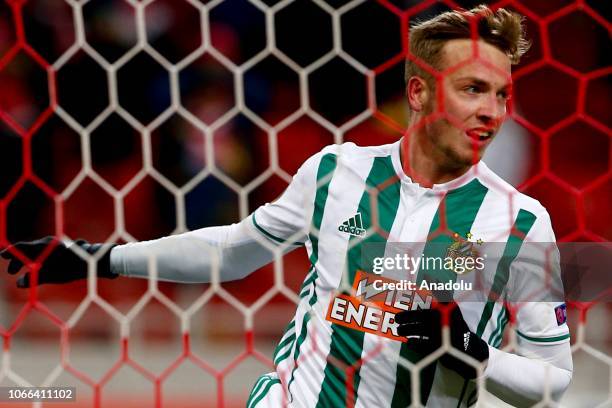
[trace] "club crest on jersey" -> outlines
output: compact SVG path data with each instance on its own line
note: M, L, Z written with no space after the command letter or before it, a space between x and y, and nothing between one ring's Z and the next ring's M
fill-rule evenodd
M452 237L454 242L447 247L446 257L455 260L459 258L471 258L475 260L479 257L479 253L473 244L482 245L483 241L481 238L474 240L472 232L468 232L465 238L455 232ZM473 271L475 267L466 267L471 263L461 262L463 263L453 262L453 265L464 265L464 267L460 268L455 267L454 272L459 275ZM471 265L476 264L473 261Z
M361 213L358 212L356 215L343 222L338 228L339 231L347 233L353 236L360 237L365 237L367 231L363 227L362 216L361 218Z

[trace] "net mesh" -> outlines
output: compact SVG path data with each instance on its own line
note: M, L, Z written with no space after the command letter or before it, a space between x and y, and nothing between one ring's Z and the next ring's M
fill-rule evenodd
M451 1L234 0L194 1L72 1L58 2L7 0L0 2L0 155L0 246L49 234L64 238L114 242L142 240L237 221L282 192L301 163L327 144L352 141L363 146L393 142L404 134L407 124L402 79L409 25L442 11L475 5ZM113 404L129 394L134 406L194 406L204 400L223 406L244 404L251 387L260 373L272 370L271 350L300 297L301 272L309 269L303 252L282 256L241 283L183 286L155 281L108 283L93 279L68 286L17 291L8 279L2 280L2 385L77 385L83 406ZM508 171L502 148L490 159L520 190L540 200L550 212L559 241L609 241L612 234L610 218L610 115L609 16L602 2L576 1L533 2L508 0L490 4L515 10L524 15L534 46L513 73L516 94L505 129L517 135L511 148L526 160ZM563 403L588 406L609 404L612 393L610 334L588 322L609 320L608 304L569 304L575 365L574 382ZM336 363L346 373L349 389L355 369L382 350L374 349L351 366ZM411 366L413 394L418 396L418 372L425 365ZM319 352L315 344L302 352L296 364ZM515 347L515 337L509 329L503 340L507 350ZM90 259L90 276L95 275L94 260ZM38 362L30 361L27 353L35 353ZM346 403L354 405L350 391Z

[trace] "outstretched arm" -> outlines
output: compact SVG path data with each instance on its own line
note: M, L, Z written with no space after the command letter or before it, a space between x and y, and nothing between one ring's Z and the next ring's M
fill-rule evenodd
M220 281L224 282L243 278L274 259L274 253L261 243L265 238L255 231L251 216L238 223L226 226L204 228L182 234L149 241L130 243L113 248L110 258L111 270L119 275L146 278L150 277L149 264L150 257L156 261L159 280L190 283L200 283L212 281L213 270L218 267ZM298 245L288 246L284 252L288 252L298 247Z
M148 241L130 243L123 245L101 244L91 244L81 240L72 243L54 242L53 236L34 241L16 243L13 249L2 250L2 257L9 260L8 273L17 274L24 265L24 259L16 254L16 250L31 260L35 260L48 250L46 258L41 262L38 274L38 284L53 283L66 283L88 277L87 263L78 255L92 255L100 258L96 268L96 276L103 278L113 278L120 276L150 278L150 260L155 264L159 280L175 282L194 283L212 282L213 272L218 267L220 282L240 279L273 260L275 255L270 245L266 246L261 242L266 241L278 245L257 231L251 215L242 221L231 225L205 228L181 234ZM17 279L17 287L31 287L32 275L29 270ZM297 243L282 248L285 254L301 245Z
M89 254L98 258L96 276L104 278L114 278L120 275L146 278L150 276L149 263L152 259L156 266L158 280L194 283L210 282L217 267L220 281L229 281L242 278L273 260L275 255L271 247L282 248L283 254L305 244L312 211L312 199L316 185L316 170L321 154L317 154L306 161L280 198L274 202L261 207L243 221L232 225L206 228L149 241L130 243L124 245L102 244L90 244L84 241L66 243L51 237L29 242L21 242L1 252L2 257L9 260L8 273L17 274L28 260L33 261L46 254L38 272L37 284L52 283L65 283L88 277L87 263L83 260ZM31 272L26 272L17 279L17 287L29 287L32 279Z

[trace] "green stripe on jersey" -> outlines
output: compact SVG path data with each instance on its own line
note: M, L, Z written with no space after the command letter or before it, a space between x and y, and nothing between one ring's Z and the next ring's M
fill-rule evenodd
M564 340L569 338L570 334L568 333L563 335L552 337L531 337L524 334L517 330L517 334L521 337L531 341L538 342L554 342Z
M256 391L252 395L247 402L247 408L255 408L258 403L266 396L272 386L276 384L280 384L280 380L272 377L265 378L259 385L260 390Z
M302 298L306 296L307 294L311 292L311 284L315 285L314 284L315 279L317 278L317 274L315 272L314 268L311 268L311 272L308 274L301 287L299 297Z
M488 344L493 345L491 346L497 347L496 344L499 340L500 343L503 335L503 331L505 327L504 319L506 315L506 309L503 305L498 315L496 326L495 330L492 331L489 338Z
M275 349L273 355L273 361L275 365L276 365L290 355L292 348L294 342L296 337L294 328L295 324L295 319L292 320L287 327L279 343ZM285 350L281 355L280 353L284 350Z
M506 285L509 278L509 273L510 267L520 250L525 236L528 234L536 220L536 216L528 211L521 209L517 215L512 231L520 231L521 235L510 234L506 243L503 254L497 266L493 284L486 304L484 308L478 325L476 334L481 337L484 332L487 324L492 314L495 302L495 299L499 298Z
M266 382L270 381L273 378L269 375L267 374L262 376L256 381L256 382L251 392L247 401L246 407L249 408L252 406L256 397L260 392L260 391Z
M308 302L309 308L317 302L316 286L317 273L316 264L318 260L318 245L319 241L318 237L327 200L329 189L329 185L337 164L337 156L333 154L326 154L321 159L317 173L317 188L314 201L314 208L311 229L309 235L312 245L312 252L310 258L312 272L312 276L307 279L312 279L313 288ZM300 348L307 337L307 326L311 316L309 311L303 317L300 334L297 340L293 357L294 361L298 360L300 353ZM297 362L291 373L291 377L287 386L288 391L294 379L295 372L298 368ZM305 283L303 287L309 285Z
M273 362L275 366L279 364L291 355L291 353L293 344L292 342L291 347L286 348L285 352L281 354L279 354L274 358ZM295 335L293 335L292 338L293 342L295 339Z
M388 236L396 216L400 198L400 181L392 165L391 156L375 158L366 181L366 188L362 195L357 212L361 214L363 226L370 229L365 238L350 236L347 257L347 280L341 280L352 284L357 270L371 271L372 265L362 265L361 258L362 245L376 243L374 252L381 252L371 256L384 256L384 245L388 239L379 233L384 230ZM332 323L332 332L330 350L316 408L344 406L349 400L355 405L360 379L361 356L363 347L364 332L338 325ZM371 206L373 202L377 204L377 212L373 212ZM379 218L377 223L372 216L377 213ZM372 196L373 192L377 192L376 200Z
M464 237L470 232L477 214L489 189L475 179L465 185L453 190L448 191L441 201L430 226L429 234L432 238L428 240L423 252L423 257L445 257L446 245L453 242L452 236L454 232ZM405 366L398 364L396 370L396 383L392 403L393 408L411 405L411 373ZM420 371L420 391L421 403L425 404L429 396L433 382L436 364L432 363ZM424 279L443 282L456 279L456 274L445 270L428 270L424 272L419 270L417 277L417 285ZM410 349L407 343L402 343L400 350L400 357L405 361L416 362L422 357Z
M505 311L504 316L501 323L501 328L497 338L493 340L493 342L492 346L496 348L500 348L503 338L503 334L506 326L509 320L508 319L508 313L506 309L504 308Z
M316 273L316 264L318 260L318 244L319 240L318 236L320 231L323 216L329 190L329 185L337 164L337 156L333 154L327 154L322 157L317 174L317 188L315 198L314 209L311 229L309 235L312 245L312 253L310 259L312 267L315 268L315 275Z
M253 224L256 228L259 231L265 236L274 241L281 244L285 243L286 241L281 238L277 237L266 230L257 223L255 213L253 213L252 220ZM295 245L300 246L304 244L301 242L296 241L291 245Z

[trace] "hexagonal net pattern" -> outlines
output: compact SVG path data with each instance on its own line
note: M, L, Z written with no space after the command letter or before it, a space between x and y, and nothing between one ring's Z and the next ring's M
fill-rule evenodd
M479 1L345 0L112 0L0 0L0 247L53 234L61 239L120 243L145 240L241 220L263 204L278 198L302 163L327 145L353 142L361 146L392 143L439 119L461 128L461 122L444 109L445 94L438 92L439 107L424 123L409 124L403 85L404 61L408 58L441 80L475 59L490 65L476 50L458 65L440 73L408 52L411 25L446 10L474 7ZM18 290L7 276L2 281L0 332L3 338L1 386L77 386L77 406L243 406L259 376L275 367L272 351L300 299L310 293L307 256L304 249L288 253L259 236L276 260L239 282L222 282L216 270L211 284L183 285L158 281L153 259L149 279L95 280L96 260L88 256L90 279L65 285ZM493 9L502 7L522 13L533 46L512 73L514 91L505 124L483 160L520 191L539 200L548 210L558 242L608 242L612 236L610 76L610 15L603 2L503 0L487 4ZM575 379L562 402L568 406L603 406L612 402L612 365L608 302L568 302ZM349 361L328 355L328 367L343 374L347 407L355 405L354 388L361 368L383 352L381 343ZM294 367L322 353L316 331L296 354ZM371 204L383 199L397 180L397 174L368 185ZM374 212L367 233L393 241L390 227ZM418 404L421 364L405 363L414 391L412 402ZM458 233L442 212L437 228L430 230L429 239ZM516 333L501 329L498 346L511 352L516 346ZM33 272L44 263L52 248L26 263ZM284 382L294 375L290 372L278 372ZM505 319L514 326L516 310ZM339 290L352 284L344 278ZM318 238L318 227L309 232ZM319 189L330 181L322 178Z

